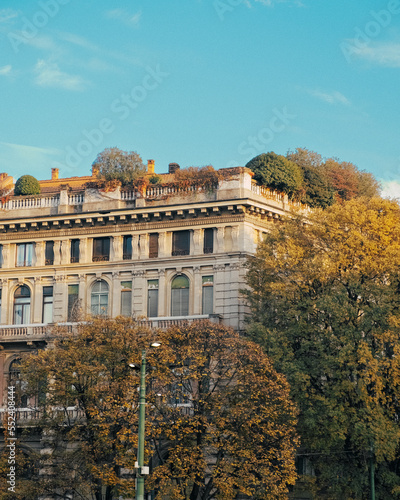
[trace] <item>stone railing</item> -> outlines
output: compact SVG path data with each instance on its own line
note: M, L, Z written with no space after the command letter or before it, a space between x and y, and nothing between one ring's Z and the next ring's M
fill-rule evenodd
M46 337L48 334L48 324L29 324L25 325L0 325L0 339L26 339L32 337Z
M210 314L208 315L197 315L185 316L163 317L150 318L148 319L138 321L139 324L147 327L152 328L166 329L173 326L181 326L190 323L198 321L209 320L214 323L219 323L222 321L222 317L217 314Z
M29 209L42 208L55 207L59 206L60 200L60 195L54 195L52 196L38 196L32 197L24 196L14 197L9 199L5 201L0 201L0 209L5 210Z
M252 192L256 194L265 198L270 199L276 201L280 203L283 203L288 201L288 196L283 193L278 192L273 190L271 190L267 187L258 184L254 181L252 181L251 186L251 188Z
M54 325L41 323L39 324L13 325L0 325L0 341L5 340L15 341L43 340L51 336L51 330L56 326ZM68 332L72 332L76 323L63 323L57 325L67 327Z
M20 408L15 410L16 426L18 427L26 425L36 422L44 417L43 411L36 408ZM69 421L84 420L85 416L83 411L73 407L69 407L65 409L53 409L54 417L63 416L65 422ZM7 416L7 409L0 409L0 424L5 421L5 419Z
M259 198L270 201L274 205L283 210L296 203L289 202L287 195L257 184L251 177L251 172L246 169L237 173L223 176L213 186L207 187L195 183L179 185L177 184L149 185L142 190L117 187L114 191L104 191L94 188L89 188L78 191L71 191L66 188L62 188L59 193L49 196L44 195L30 196L13 196L0 202L0 218L8 218L12 212L13 217L26 217L28 211L32 211L30 216L39 217L50 215L118 209L135 206L136 207L166 205L166 198L175 198L177 203L196 200L205 202L216 201L222 201L226 199L253 198L263 201Z

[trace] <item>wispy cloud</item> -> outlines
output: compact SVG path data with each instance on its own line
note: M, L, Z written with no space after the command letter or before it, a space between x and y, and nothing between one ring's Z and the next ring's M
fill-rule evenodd
M120 21L127 25L136 26L139 24L141 18L142 12L140 11L134 14L132 14L123 9L114 9L106 12L106 17L110 19L115 19Z
M354 56L371 62L378 65L395 68L400 67L400 43L392 42L372 42L368 45L361 47L355 44L353 40L348 40L349 45L353 47L352 52Z
M78 75L72 75L62 71L56 63L43 60L39 60L35 67L35 74L36 72L35 82L38 86L58 88L71 91L82 91L86 89L88 85L88 82Z
M25 154L37 154L52 155L56 155L63 154L63 151L55 148L44 148L24 145L5 142L0 142L1 145L10 148L15 151L18 151Z
M99 49L98 47L89 40L84 37L68 32L58 32L57 34L59 39L63 41L65 41L71 44L93 51L98 51Z
M10 65L5 65L7 66L0 67L0 76L10 76L12 70L12 66Z
M31 173L37 178L47 178L50 173L50 169L57 160L63 158L65 153L61 150L54 148L39 147L5 142L0 142L0 163L6 167L11 165L12 171L12 175L17 177L24 174Z
M337 104L350 105L351 103L343 94L338 91L325 92L318 89L307 90L309 94L321 100L330 104Z
M10 8L6 8L4 9L0 9L0 24L10 23L13 20L17 18L19 14L18 11L14 10Z

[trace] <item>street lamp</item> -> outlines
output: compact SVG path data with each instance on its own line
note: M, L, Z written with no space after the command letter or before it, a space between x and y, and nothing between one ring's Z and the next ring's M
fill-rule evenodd
M144 475L149 473L148 467L144 467L144 455L145 433L145 415L146 393L145 374L146 376L146 351L144 348L141 354L140 377L139 408L138 442L138 447L137 460L135 467L138 471L136 481L136 500L144 500ZM149 345L152 347L158 347L162 344L159 342L154 342ZM137 368L136 364L130 363L128 367Z

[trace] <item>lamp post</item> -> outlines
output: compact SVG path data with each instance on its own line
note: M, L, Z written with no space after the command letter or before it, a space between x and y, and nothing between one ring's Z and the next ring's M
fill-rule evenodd
M146 351L144 348L141 353L139 400L139 411L138 434L138 445L137 462L135 465L138 471L136 481L136 494L135 496L136 500L144 500L144 475L148 473L148 468L144 466L144 456L145 434L145 416L146 394L146 385L145 381L146 371ZM157 347L162 344L159 342L153 342L150 347ZM136 368L135 364L129 363L130 368Z

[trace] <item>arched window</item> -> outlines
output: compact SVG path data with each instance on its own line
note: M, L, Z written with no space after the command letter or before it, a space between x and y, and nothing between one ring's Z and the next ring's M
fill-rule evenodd
M11 362L9 369L9 385L15 387L15 404L17 407L26 408L28 405L28 395L24 394L26 383L21 380L20 367L21 359L16 359Z
M91 297L91 311L92 315L101 315L108 316L109 291L109 286L105 281L101 280L96 282L95 282L92 288Z
M172 281L171 286L171 316L187 316L189 313L189 279L184 275L180 275L175 277Z
M26 324L30 323L30 305L31 299L29 286L23 285L18 287L14 295L14 304L13 323L17 325L22 324Z

